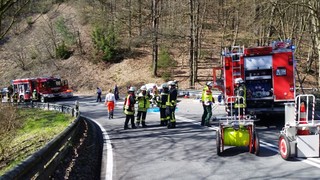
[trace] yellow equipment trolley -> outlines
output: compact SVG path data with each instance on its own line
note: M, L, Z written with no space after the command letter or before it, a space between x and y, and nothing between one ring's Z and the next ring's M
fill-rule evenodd
M257 131L255 130L255 126L253 117L249 115L246 117L244 108L234 108L237 112L233 112L233 102L238 101L244 97L236 96L232 96L228 97L226 102L230 102L230 111L227 117L225 117L225 120L220 120L218 129L216 133L216 139L217 155L222 155L225 146L248 147L250 153L254 153L255 155L259 155L260 150L260 146L259 137Z

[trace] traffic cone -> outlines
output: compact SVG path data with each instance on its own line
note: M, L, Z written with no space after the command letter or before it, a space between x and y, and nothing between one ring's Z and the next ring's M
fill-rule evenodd
M305 104L303 101L300 106L300 117L299 124L308 124L306 117L306 111ZM297 131L297 134L300 135L309 135L309 129L306 127L301 127L303 128L299 128Z

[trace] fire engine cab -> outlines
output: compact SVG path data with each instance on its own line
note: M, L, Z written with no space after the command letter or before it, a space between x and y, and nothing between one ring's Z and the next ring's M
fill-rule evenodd
M47 100L61 96L61 92L68 86L67 80L62 82L60 78L52 77L40 77L38 78L37 78L16 79L12 81L13 89L14 94L17 94L17 97L20 102L26 101L30 101L33 99L32 95L35 90L36 93L36 99L33 100L39 100L42 102L46 102Z
M245 48L240 46L234 46L224 50L222 53L222 60L221 67L215 67L213 70L213 76L214 86L222 91L225 100L229 97L235 95L235 78L242 78L245 84L247 92L246 93L246 98L247 112L256 114L275 113L280 113L284 114L284 103L289 102L294 102L295 98L295 74L294 47L290 41L273 42L271 46ZM224 101L228 104L232 103Z

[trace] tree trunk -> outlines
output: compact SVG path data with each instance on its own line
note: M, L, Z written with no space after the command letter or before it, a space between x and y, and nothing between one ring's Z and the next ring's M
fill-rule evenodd
M141 0L138 0L138 14L139 28L139 35L141 38L142 34L142 4Z
M190 57L189 61L190 71L190 81L189 86L192 87L194 86L194 75L195 75L193 70L194 62L194 7L193 0L188 1L190 2L190 49L189 53Z
M152 3L152 12L153 30L153 45L152 54L153 62L152 60L153 74L155 76L157 76L157 70L158 52L158 11L157 13L158 7L158 0L153 0Z

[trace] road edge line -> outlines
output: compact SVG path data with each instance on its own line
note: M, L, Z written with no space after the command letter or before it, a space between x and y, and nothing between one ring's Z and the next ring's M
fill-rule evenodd
M107 132L103 126L98 122L93 119L86 116L82 116L85 118L90 120L98 125L101 130L103 138L103 147L102 152L101 169L101 173L100 178L103 179L108 180L112 180L113 176L113 153L112 144L109 136Z

